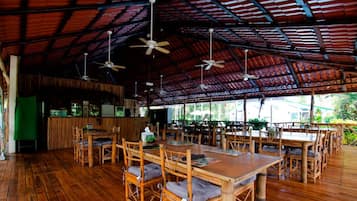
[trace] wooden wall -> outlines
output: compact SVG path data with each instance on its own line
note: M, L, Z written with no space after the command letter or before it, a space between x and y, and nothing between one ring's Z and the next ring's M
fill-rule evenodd
M100 128L108 130L111 130L113 126L120 126L121 130L121 137L124 137L125 139L134 141L139 140L141 131L143 133L146 123L150 120L147 118L76 118L70 117L72 118L48 117L47 138L47 146L48 150L60 149L64 148L68 148L72 147L72 129L74 126L83 127L89 123L93 124L93 128Z

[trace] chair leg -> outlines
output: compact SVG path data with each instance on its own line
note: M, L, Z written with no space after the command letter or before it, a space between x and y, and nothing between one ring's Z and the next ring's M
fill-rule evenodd
M128 183L126 178L125 181L125 199L126 201L129 200L129 188Z
M140 200L143 201L144 201L144 186L142 185L140 185Z

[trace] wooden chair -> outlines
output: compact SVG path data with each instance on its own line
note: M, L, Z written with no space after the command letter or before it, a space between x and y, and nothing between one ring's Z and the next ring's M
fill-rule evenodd
M73 148L74 160L75 162L79 162L79 137L76 129L78 128L76 127L72 127L72 142Z
M316 183L316 179L320 177L321 176L322 148L322 141L321 132L319 131L316 135L316 139L314 144L311 150L308 150L307 157L307 175L308 179L312 179L314 183ZM289 152L289 173L290 177L297 176L299 176L302 161L302 153L301 149L296 149Z
M325 171L324 170L327 166L329 156L329 152L330 138L332 133L330 131L326 131L322 141L322 156L321 161L322 159L321 166L321 171Z
M112 140L108 140L101 143L101 163L104 164L106 160L110 160L111 162L112 156ZM117 139L120 139L120 127L113 127L112 130L112 132L117 134ZM119 161L119 156L118 159Z
M181 141L184 142L192 143L201 144L202 138L201 140L202 136L201 134L190 133L186 133L182 132L181 135Z
M83 166L86 164L84 163L88 163L88 141L84 138L83 129L76 127L74 129L75 135L74 139L75 139L76 155L75 159ZM99 145L94 142L93 143L93 153L95 153L97 149L98 157L98 161L101 161L101 150L100 145Z
M237 201L245 201L249 199L249 197L251 201L254 201L254 195L255 197L254 190L254 182L256 178L257 177L252 177L238 184L234 187L234 197L235 195ZM231 148L236 151L243 152L249 152L252 154L256 153L255 152L255 141L250 138L250 140L244 139L240 138L242 139L236 139L229 142Z
M156 189L158 184L160 184L162 180L161 174L161 170L160 166L152 163L144 164L144 158L143 147L142 142L127 142L123 137L122 141L123 145L124 159L124 165L125 169L124 173L125 183L125 200L138 200L143 201L149 199L145 199L145 195L149 195L151 201L154 197L159 198L160 194L159 189Z
M283 149L281 136L284 129L280 128L279 128L275 134L275 136L268 136L267 138L263 138L262 134L263 135L264 135L262 131L259 132L259 153L267 155L276 156L277 156L283 159L282 161L268 168L268 172L274 172L273 174L277 173L276 174L278 179L282 176L283 176L286 170L287 165L286 151Z
M192 201L194 197L200 197L199 201L200 200L204 200L215 201L221 200L221 194L220 187L205 181L192 177L191 149L187 149L186 152L178 152L166 149L163 145L160 145L161 171L162 169L163 187L161 197L163 201L181 201L183 200Z

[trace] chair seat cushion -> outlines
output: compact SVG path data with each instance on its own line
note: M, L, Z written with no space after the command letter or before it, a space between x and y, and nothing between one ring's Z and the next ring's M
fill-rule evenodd
M292 155L302 155L302 150L300 149L294 149L290 151L289 154ZM319 153L315 153L311 150L308 150L307 156L310 157L317 157L321 154Z
M192 178L192 191L193 201L205 201L211 198L217 197L217 196L221 195L221 191L220 187L203 180L195 178ZM166 185L167 190L168 190L180 197L185 199L188 200L187 193L187 180L182 180L184 181L176 182L168 182Z
M94 142L100 144L101 145L105 145L112 144L112 139L108 138L97 138L99 139L95 139Z
M147 181L154 178L161 177L161 167L158 165L153 163L149 163L144 166L144 181ZM141 177L140 166L132 166L128 168L128 172L132 174L138 176L136 177Z

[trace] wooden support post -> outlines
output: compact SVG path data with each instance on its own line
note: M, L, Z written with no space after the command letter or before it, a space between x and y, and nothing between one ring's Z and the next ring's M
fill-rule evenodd
M243 108L244 116L244 120L243 133L245 133L246 132L247 120L246 106L246 102L247 96L245 93L244 97Z
M17 89L18 69L19 61L19 57L12 55L10 57L10 68L9 97L9 114L8 112L9 118L9 126L8 124L9 129L8 148L9 153L15 153L16 151L16 146L14 138L15 126L15 113L16 103Z
M311 96L310 112L310 125L313 123L314 119L314 91L313 89Z

